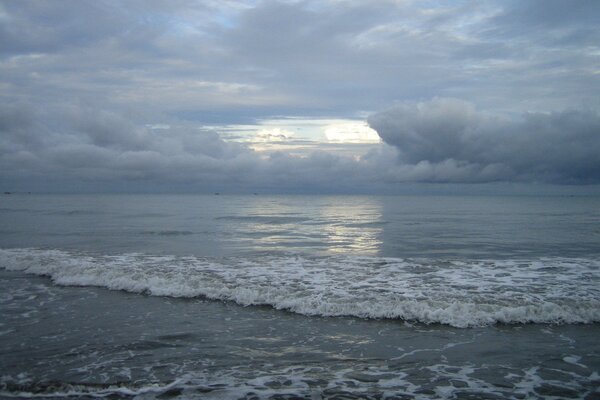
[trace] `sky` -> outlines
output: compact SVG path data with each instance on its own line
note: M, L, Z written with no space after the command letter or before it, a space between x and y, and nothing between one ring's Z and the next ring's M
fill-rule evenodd
M266 1L204 0L54 1L0 0L0 190L5 191L60 192L395 193L422 191L506 191L584 193L600 193L600 4L599 0L453 1L371 0Z

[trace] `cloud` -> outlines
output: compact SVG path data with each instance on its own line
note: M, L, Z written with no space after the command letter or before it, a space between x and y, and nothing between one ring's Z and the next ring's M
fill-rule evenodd
M598 64L600 32L596 27L600 11L598 2L522 1L457 2L369 1L188 1L134 0L122 3L109 0L45 2L24 0L0 3L0 180L8 185L35 186L52 180L58 188L85 182L92 191L111 187L168 188L178 187L198 191L261 187L293 191L353 191L395 189L400 182L488 182L492 181L598 183L597 142L600 82ZM348 145L347 141L376 141L372 134L362 129L330 127L327 143L308 137L308 128L294 129L294 121L360 121L366 116L384 142ZM247 143L236 142L224 126L247 126L253 133L265 127L281 128ZM392 103L399 106L381 112ZM416 103L437 96L435 101Z
M438 99L427 102L402 104L369 117L369 125L376 130L384 142L398 150L397 162L406 180L451 182L526 181L575 184L600 183L600 159L597 155L597 150L600 146L600 116L597 112L580 110L545 113L527 113L517 118L500 117L477 111L473 104L455 99Z
M182 191L203 192L216 190L223 191L327 191L348 190L356 186L362 187L367 183L366 176L367 171L357 159L318 150L304 152L301 156L282 151L265 153L252 150L253 142L243 143L223 140L214 130L173 121L154 130L152 125L138 125L123 112L112 110L97 110L81 104L62 104L47 108L42 111L28 107L16 108L9 105L0 105L0 115L4 115L0 143L0 183L6 186L20 182L18 186L28 190L37 190L51 183L55 191L74 186L102 191L117 187L136 187L140 190L157 191L167 187Z
M148 110L148 114L163 113L204 123L208 121L223 124L282 116L354 118L366 111L379 110L394 102L443 96L468 99L484 108L512 112L558 110L574 105L590 104L600 107L597 58L599 34L594 24L600 12L595 2L579 2L574 5L557 2L497 2L473 3L330 1L193 2L131 1L123 5L112 1L67 1L50 4L27 0L3 3L0 10L0 98L7 102L28 97L39 105L76 99L97 104Z
M4 115L0 143L0 184L30 190L85 190L104 191L119 190L209 192L215 191L226 192L395 192L407 183L449 183L532 182L583 184L600 184L600 164L596 152L600 145L600 115L590 111L566 111L554 113L528 113L516 119L501 117L478 111L472 104L460 100L439 98L425 103L405 103L370 116L369 123L379 134L384 143L374 144L360 156L345 153L334 148L313 146L300 152L282 147L281 151L254 151L251 142L226 141L213 129L201 128L173 120L157 129L146 125L138 125L125 112L113 110L94 110L82 104L58 105L42 110L0 104L0 115Z

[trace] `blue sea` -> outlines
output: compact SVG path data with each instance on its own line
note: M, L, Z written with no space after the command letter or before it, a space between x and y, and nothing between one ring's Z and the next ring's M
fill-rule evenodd
M58 195L14 194L0 196L0 398L272 399L600 399L600 198L577 196L483 196L151 195Z

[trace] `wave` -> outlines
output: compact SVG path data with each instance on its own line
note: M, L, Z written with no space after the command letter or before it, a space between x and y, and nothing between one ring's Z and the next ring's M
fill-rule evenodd
M544 258L533 260L489 260L467 261L338 256L334 257L272 256L216 259L191 256L161 256L141 254L97 255L57 250L23 249L0 249L0 266L6 269L48 276L58 285L77 286L94 286L150 295L232 301L244 306L263 305L309 316L351 316L361 318L382 318L429 323L440 323L462 328L491 325L498 323L591 323L600 321L600 259Z
M556 369L535 367L515 368L504 366L498 368L487 365L477 367L472 364L449 364L445 362L419 367L419 373L410 373L405 365L400 370L373 359L368 364L345 361L336 363L277 365L252 365L218 369L206 369L184 374L169 382L150 382L139 380L135 382L93 383L72 383L57 381L34 381L25 374L16 376L4 375L0 377L0 397L5 398L59 398L172 399L208 398L213 399L371 399L391 398L430 399L485 398L502 399L541 398L540 393L552 394L552 398L583 398L594 390L594 382L600 378L595 371L590 375L588 370L568 372L568 380L561 380ZM505 376L498 377L499 372Z
M30 382L20 383L18 379L15 379L9 376L3 376L0 380L0 395L4 398L133 398L139 396L144 396L148 398L156 398L155 396L167 394L178 394L184 390L181 388L170 393L175 388L182 383L182 380L178 380L165 384L154 384L135 386L130 386L125 383L113 384L92 384L88 383L84 384L69 383L57 381L39 382Z

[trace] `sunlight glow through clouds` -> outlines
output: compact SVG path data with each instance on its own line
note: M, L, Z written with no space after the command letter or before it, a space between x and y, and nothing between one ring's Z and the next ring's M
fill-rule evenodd
M333 151L343 149L344 153L360 154L364 152L364 146L381 144L381 140L376 131L370 128L366 122L361 120L335 119L281 118L281 119L258 120L256 125L231 125L212 127L220 133L224 140L246 143L255 151L262 152L282 151L297 154L318 150Z
M254 125L229 125L214 127L217 131L221 132L224 139L245 142L272 142L303 141L317 143L380 143L380 139L376 131L370 128L366 122L361 120L335 119L316 119L290 118L288 119L276 119L260 120Z
M328 142L347 143L380 143L380 138L376 131L371 128L364 122L358 122L355 121L351 122L346 122L330 124L323 129Z
M254 136L247 140L251 143L250 147L256 151L277 151L286 149L289 145L290 141L294 140L294 132L281 128L267 128L265 129L261 129L256 132Z

